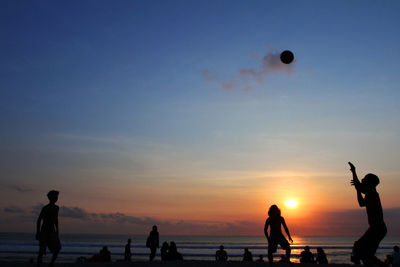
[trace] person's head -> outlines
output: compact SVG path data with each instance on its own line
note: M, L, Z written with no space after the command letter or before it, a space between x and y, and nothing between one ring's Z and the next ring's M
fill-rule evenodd
M163 241L162 247L168 249L169 247L168 243L165 241L164 243Z
M222 250L224 249L224 246L222 245L220 245L219 249Z
M322 254L324 253L324 250L320 247L317 248L317 253Z
M153 224L152 231L157 231L157 227L158 226L154 225Z
M171 241L169 247L170 252L176 252L177 250L176 243L173 241Z
M244 250L246 254L248 252L248 248L246 248Z
M366 187L374 189L380 182L379 178L374 174L369 173L362 179L361 184Z
M52 203L56 203L58 199L59 192L55 190L52 190L48 192L47 196L50 202Z
M126 241L130 244L131 243L131 239L129 239Z
M280 216L281 214L281 212L277 205L273 205L271 206L270 207L268 213L269 216L271 217Z
M393 249L395 252L399 252L399 245L398 247L397 245L393 247Z
M259 255L259 259L263 260L261 259L263 259L263 255Z
M304 249L306 251L310 251L310 247L309 246L305 246Z

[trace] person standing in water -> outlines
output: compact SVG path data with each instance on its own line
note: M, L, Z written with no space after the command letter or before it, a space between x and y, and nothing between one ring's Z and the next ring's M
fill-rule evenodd
M151 249L150 250L149 261L153 261L156 255L157 248L159 248L159 235L158 230L156 225L155 224L152 228L152 230L149 235L146 242L146 246Z
M43 255L47 254L46 253L47 246L53 254L50 264L51 267L54 266L55 261L61 249L61 244L59 238L59 228L58 219L59 207L55 204L58 199L59 191L51 190L47 195L50 203L43 207L37 220L37 225L36 238L39 242L39 250L37 260L37 266L41 266Z
M270 264L273 264L273 253L277 251L278 243L281 247L281 248L286 250L286 258L287 262L290 262L291 249L288 241L283 235L281 230L281 226L283 226L288 237L290 242L293 242L287 226L284 219L281 215L281 212L277 205L271 205L268 212L268 217L265 223L264 232L266 237L268 241L268 259ZM270 234L268 234L268 229L270 226Z
M356 264L360 264L360 259L364 264L366 266L374 266L372 265L384 266L384 263L375 256L376 251L380 243L387 233L387 229L383 217L383 211L379 195L376 189L376 187L380 182L379 178L375 175L370 173L365 176L360 183L357 175L355 166L350 161L349 163L353 178L350 185L355 186L357 193L357 199L360 207L366 207L369 227L362 237L354 243L351 260Z

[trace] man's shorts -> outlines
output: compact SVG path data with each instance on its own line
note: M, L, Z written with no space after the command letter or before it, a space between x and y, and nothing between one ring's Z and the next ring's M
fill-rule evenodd
M289 243L283 235L284 234L279 234L281 235L272 235L269 237L268 250L268 251L273 253L277 251L277 248L279 244L282 249L286 249L290 247Z
M57 252L61 250L61 244L57 233L53 232L55 233L42 233L40 234L39 243L39 252L46 254L46 248L50 248L49 249L52 253Z

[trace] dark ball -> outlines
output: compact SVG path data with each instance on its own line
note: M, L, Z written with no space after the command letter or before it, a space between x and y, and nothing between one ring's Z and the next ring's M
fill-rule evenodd
M294 56L292 52L288 50L283 51L280 55L280 58L282 62L282 63L286 64L290 64L294 59Z

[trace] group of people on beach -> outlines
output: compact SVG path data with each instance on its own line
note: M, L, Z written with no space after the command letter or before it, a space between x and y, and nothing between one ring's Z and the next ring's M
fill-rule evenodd
M349 161L350 168L353 178L350 183L356 190L358 203L360 207L366 207L369 227L362 237L355 242L352 250L351 261L357 264L363 263L366 266L371 267L375 265L382 266L382 267L387 265L375 256L376 251L381 241L385 236L387 232L386 226L383 219L383 213L379 195L376 188L380 181L376 175L369 173L360 181L357 175L355 166ZM37 260L37 265L40 266L43 256L46 252L47 247L53 253L49 267L53 267L58 254L61 249L61 244L59 239L58 216L59 208L56 204L59 195L58 191L52 190L47 195L49 200L49 204L43 207L37 221L37 227L36 238L39 242L39 250ZM268 217L265 222L264 233L268 241L268 260L271 265L273 262L273 255L277 250L278 245L287 253L283 261L290 262L291 251L290 242L293 242L288 228L280 210L277 205L271 205L268 211ZM161 249L161 260L183 260L182 254L177 251L175 242L164 243ZM156 255L157 248L159 248L159 234L156 226L154 226L146 241L146 245L150 250L149 260L152 262ZM305 249L301 254L301 262L314 262L313 255L306 246ZM321 263L327 262L325 254L321 248L317 255L317 261ZM216 251L216 260L227 260L227 254L222 252L220 247L220 252ZM130 259L131 255L130 248L131 241L129 239L125 250L125 259ZM243 259L244 261L252 260L251 252L246 249ZM100 251L99 255L112 255L107 251ZM282 225L287 235L289 241L284 236L281 231ZM391 261L394 262L393 256Z

